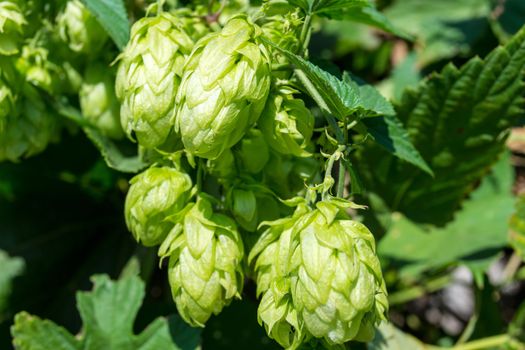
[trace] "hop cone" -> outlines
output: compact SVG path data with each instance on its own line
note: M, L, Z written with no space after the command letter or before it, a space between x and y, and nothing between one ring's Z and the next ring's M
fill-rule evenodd
M59 34L62 40L68 43L69 48L75 52L87 54L94 54L98 52L106 42L108 38L106 32L100 25L97 20L79 0L68 1L63 11L57 16L57 23Z
M0 2L0 55L11 55L19 53L19 47L23 38L23 28L26 23L23 13L17 1L5 0Z
M180 315L191 325L203 327L211 315L220 313L224 306L228 305L234 297L239 298L243 283L243 276L241 264L243 257L243 246L240 235L237 231L234 221L224 215L213 213L211 203L207 200L202 198L185 214L182 224L178 224L164 243L159 253L164 256L169 256L169 280L173 296Z
M60 130L60 125L57 118L50 111L35 88L26 83L18 97L15 109L5 116L0 124L0 161L9 160L14 162L18 161L21 157L28 157L36 154L44 150L50 142L58 141Z
M233 17L220 32L210 34L199 41L184 68L185 72L177 99L179 106L176 122L186 149L197 156L214 159L238 142L244 134L257 120L261 113L269 91L270 79L269 57L265 49L258 41L259 29L242 17Z
M375 252L375 245L373 236L363 224L350 220L341 208L329 202L319 202L315 210L307 215L303 222L294 228L293 251L291 262L291 289L294 305L307 331L315 337L324 339L330 344L341 344L350 340L369 341L373 337L374 325L381 319L385 318L384 314L388 306L385 286L378 258Z
M128 135L134 134L140 144L145 147L153 148L162 145L167 138L172 127L172 120L175 110L174 103L182 74L182 69L187 56L192 50L194 43L187 31L187 23L180 19L167 13L163 13L159 16L142 18L132 26L130 42L120 56L120 61L116 82L116 94L122 104L121 109L121 124Z
M291 257L293 252L292 247L293 227L306 210L305 206L299 206L293 216L268 223L269 227L264 231L259 239L252 249L249 256L249 263L253 266L257 283L257 296L262 296L258 310L259 323L264 324L268 335L284 347L288 349L295 349L302 341L305 335L301 320L294 306L291 291L291 281L289 277Z
M136 240L147 246L152 246L160 244L166 237L174 225L165 218L175 214L183 209L190 196L190 190L192 186L191 180L188 175L174 169L166 167L152 167L131 179L131 185L125 201L125 213L126 223Z
M86 69L84 79L79 94L80 104L83 116L95 126L104 134L112 138L119 139L123 137L123 131L120 122L120 105L115 95L114 80L114 76L106 66L101 64L92 64Z
M260 119L258 125L269 145L277 152L284 154L289 154L302 157L311 155L306 150L312 136L315 121L313 116L309 109L305 107L303 100L294 98L285 88L279 91L271 94Z

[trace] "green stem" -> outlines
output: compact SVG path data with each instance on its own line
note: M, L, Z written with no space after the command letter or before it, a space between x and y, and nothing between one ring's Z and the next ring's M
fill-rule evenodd
M312 16L308 13L305 17L301 31L299 41L300 41L301 49L300 54L305 57L307 56L307 51L310 39L311 26Z
M451 350L478 350L487 349L500 346L505 344L511 339L509 335L505 334L500 334L502 335L498 335L477 340L473 341L460 345L454 346Z
M509 282L513 280L516 273L519 269L521 265L522 261L521 257L515 250L504 269L503 273L504 279L504 283Z
M474 283L475 289L475 307L474 312L463 332L456 343L456 346L466 343L472 335L474 331L480 315L481 309L481 292L479 288L478 289Z
M162 14L163 10L163 8L165 0L157 0L157 15L158 15Z
M390 305L396 305L405 303L441 289L448 285L452 279L449 275L445 276L442 276L428 282L422 286L417 286L411 287L407 289L399 291L390 295L388 299Z

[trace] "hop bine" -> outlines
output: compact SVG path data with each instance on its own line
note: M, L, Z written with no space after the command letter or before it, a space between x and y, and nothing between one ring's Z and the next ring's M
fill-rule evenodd
M173 215L182 210L186 204L190 196L190 191L192 184L190 177L186 174L172 168L164 167L152 167L138 175L131 180L131 186L127 195L125 203L125 211L126 223L136 240L147 246L154 246L162 243L174 225L166 219L168 216Z
M119 57L120 61L116 82L116 94L122 104L121 109L121 119L122 127L130 137L134 134L138 142L144 147L153 148L159 146L165 142L171 130L175 109L174 102L183 72L183 66L194 45L194 41L190 35L193 31L191 21L168 13L163 13L158 16L142 18L134 24L131 30L131 39L124 51Z
M259 117L266 101L270 85L270 63L267 51L259 42L260 29L243 17L233 17L220 32L210 34L198 41L184 68L185 72L177 98L178 110L176 118L176 125L186 149L194 155L210 159L214 159L238 142Z
M169 257L169 270L168 274L173 297L180 315L191 325L203 327L211 315L220 313L224 306L228 305L233 298L240 298L244 279L241 263L244 252L242 241L234 221L225 215L214 213L211 204L207 199L199 198L196 204L192 205L179 221L161 247L158 254L164 257Z

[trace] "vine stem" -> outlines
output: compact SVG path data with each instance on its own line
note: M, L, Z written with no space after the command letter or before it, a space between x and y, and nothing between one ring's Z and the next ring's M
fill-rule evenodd
M301 46L301 53L303 56L307 56L307 50L309 43L311 27L312 15L308 13L305 17L301 31L299 39Z
M476 340L472 341L459 345L453 347L447 349L453 350L478 350L487 349L503 345L508 342L512 338L507 334L503 334ZM435 349L446 349L448 348L432 348Z

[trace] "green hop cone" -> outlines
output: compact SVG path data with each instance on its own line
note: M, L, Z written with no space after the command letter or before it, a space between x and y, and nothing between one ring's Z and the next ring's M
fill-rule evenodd
M306 151L313 133L315 118L308 108L305 107L303 100L294 98L291 93L292 89L282 88L278 91L271 94L262 115L259 120L258 125L270 147L277 152L283 154L289 154L301 157L307 157L311 154Z
M23 39L23 28L26 23L26 20L22 11L17 1L5 0L0 2L0 55L13 55L18 53L20 45Z
M267 227L251 250L248 260L254 271L257 284L257 296L262 296L258 310L259 323L263 324L269 336L274 339L281 345L287 349L295 349L300 345L306 335L303 329L302 322L294 306L291 293L290 264L293 252L292 248L293 228L299 218L309 210L304 205L300 205L296 210L293 216L266 223Z
M190 197L190 192L192 185L190 177L186 174L172 168L164 167L153 167L148 169L136 176L131 181L131 185L125 201L125 213L126 223L136 240L147 246L154 246L160 244L166 237L174 225L166 218L175 214L183 209Z
M300 41L299 39L302 26L302 22L298 8L296 11L283 14L277 14L268 18L266 22L261 27L265 37L282 48L295 53L300 49ZM284 60L284 57L278 56L278 61Z
M243 243L233 220L224 215L213 213L211 204L207 199L199 198L196 204L191 207L185 214L181 224L177 224L159 250L159 254L164 257L169 256L169 271L168 275L173 297L180 315L187 322L193 326L203 327L212 314L218 315L224 307L230 303L233 298L240 298L243 284L242 260L244 252Z
M260 130L252 129L247 132L243 138L235 147L236 154L239 165L239 169L250 174L256 174L262 171L269 159L270 155L268 146Z
M65 72L56 64L49 60L50 52L45 46L39 46L27 45L22 48L22 52L16 63L17 70L25 77L25 80L51 94L55 94L61 92L62 86L61 86L65 78Z
M342 344L350 340L369 341L373 338L375 324L385 317L385 313L388 307L386 287L382 275L380 264L375 251L374 237L363 224L349 219L342 206L335 202L317 202L317 209L306 215L301 224L294 227L293 248L290 271L292 296L295 308L309 333L315 337L323 339L330 344Z
M57 116L53 115L35 88L29 84L25 84L20 92L13 110L3 118L3 122L0 125L0 161L9 160L14 162L18 161L21 157L30 157L44 150L50 142L55 142L59 139L61 127Z
M98 22L97 20L79 0L68 1L63 11L58 15L57 20L58 31L62 40L66 42L71 50L78 53L91 54L97 54L108 40L108 36L106 32Z
M101 131L105 135L111 138L117 139L121 139L124 135L120 122L120 105L115 95L114 76L109 68L102 64L92 64L86 69L84 79L79 94L80 104L83 116Z
M126 133L131 137L133 132L137 140L144 147L153 148L159 146L165 142L172 128L175 111L175 98L183 72L183 66L194 45L194 41L188 33L188 26L189 22L164 12L158 16L142 18L134 24L131 30L131 39L124 51L119 57L120 61L116 82L116 94L122 104L121 109L121 123Z
M241 140L246 131L258 120L263 108L270 88L270 60L266 50L259 41L260 29L243 17L233 17L220 32L210 34L198 41L184 68L185 72L177 98L178 108L176 120L176 128L180 132L185 148L196 156L211 159L217 158L225 151Z

